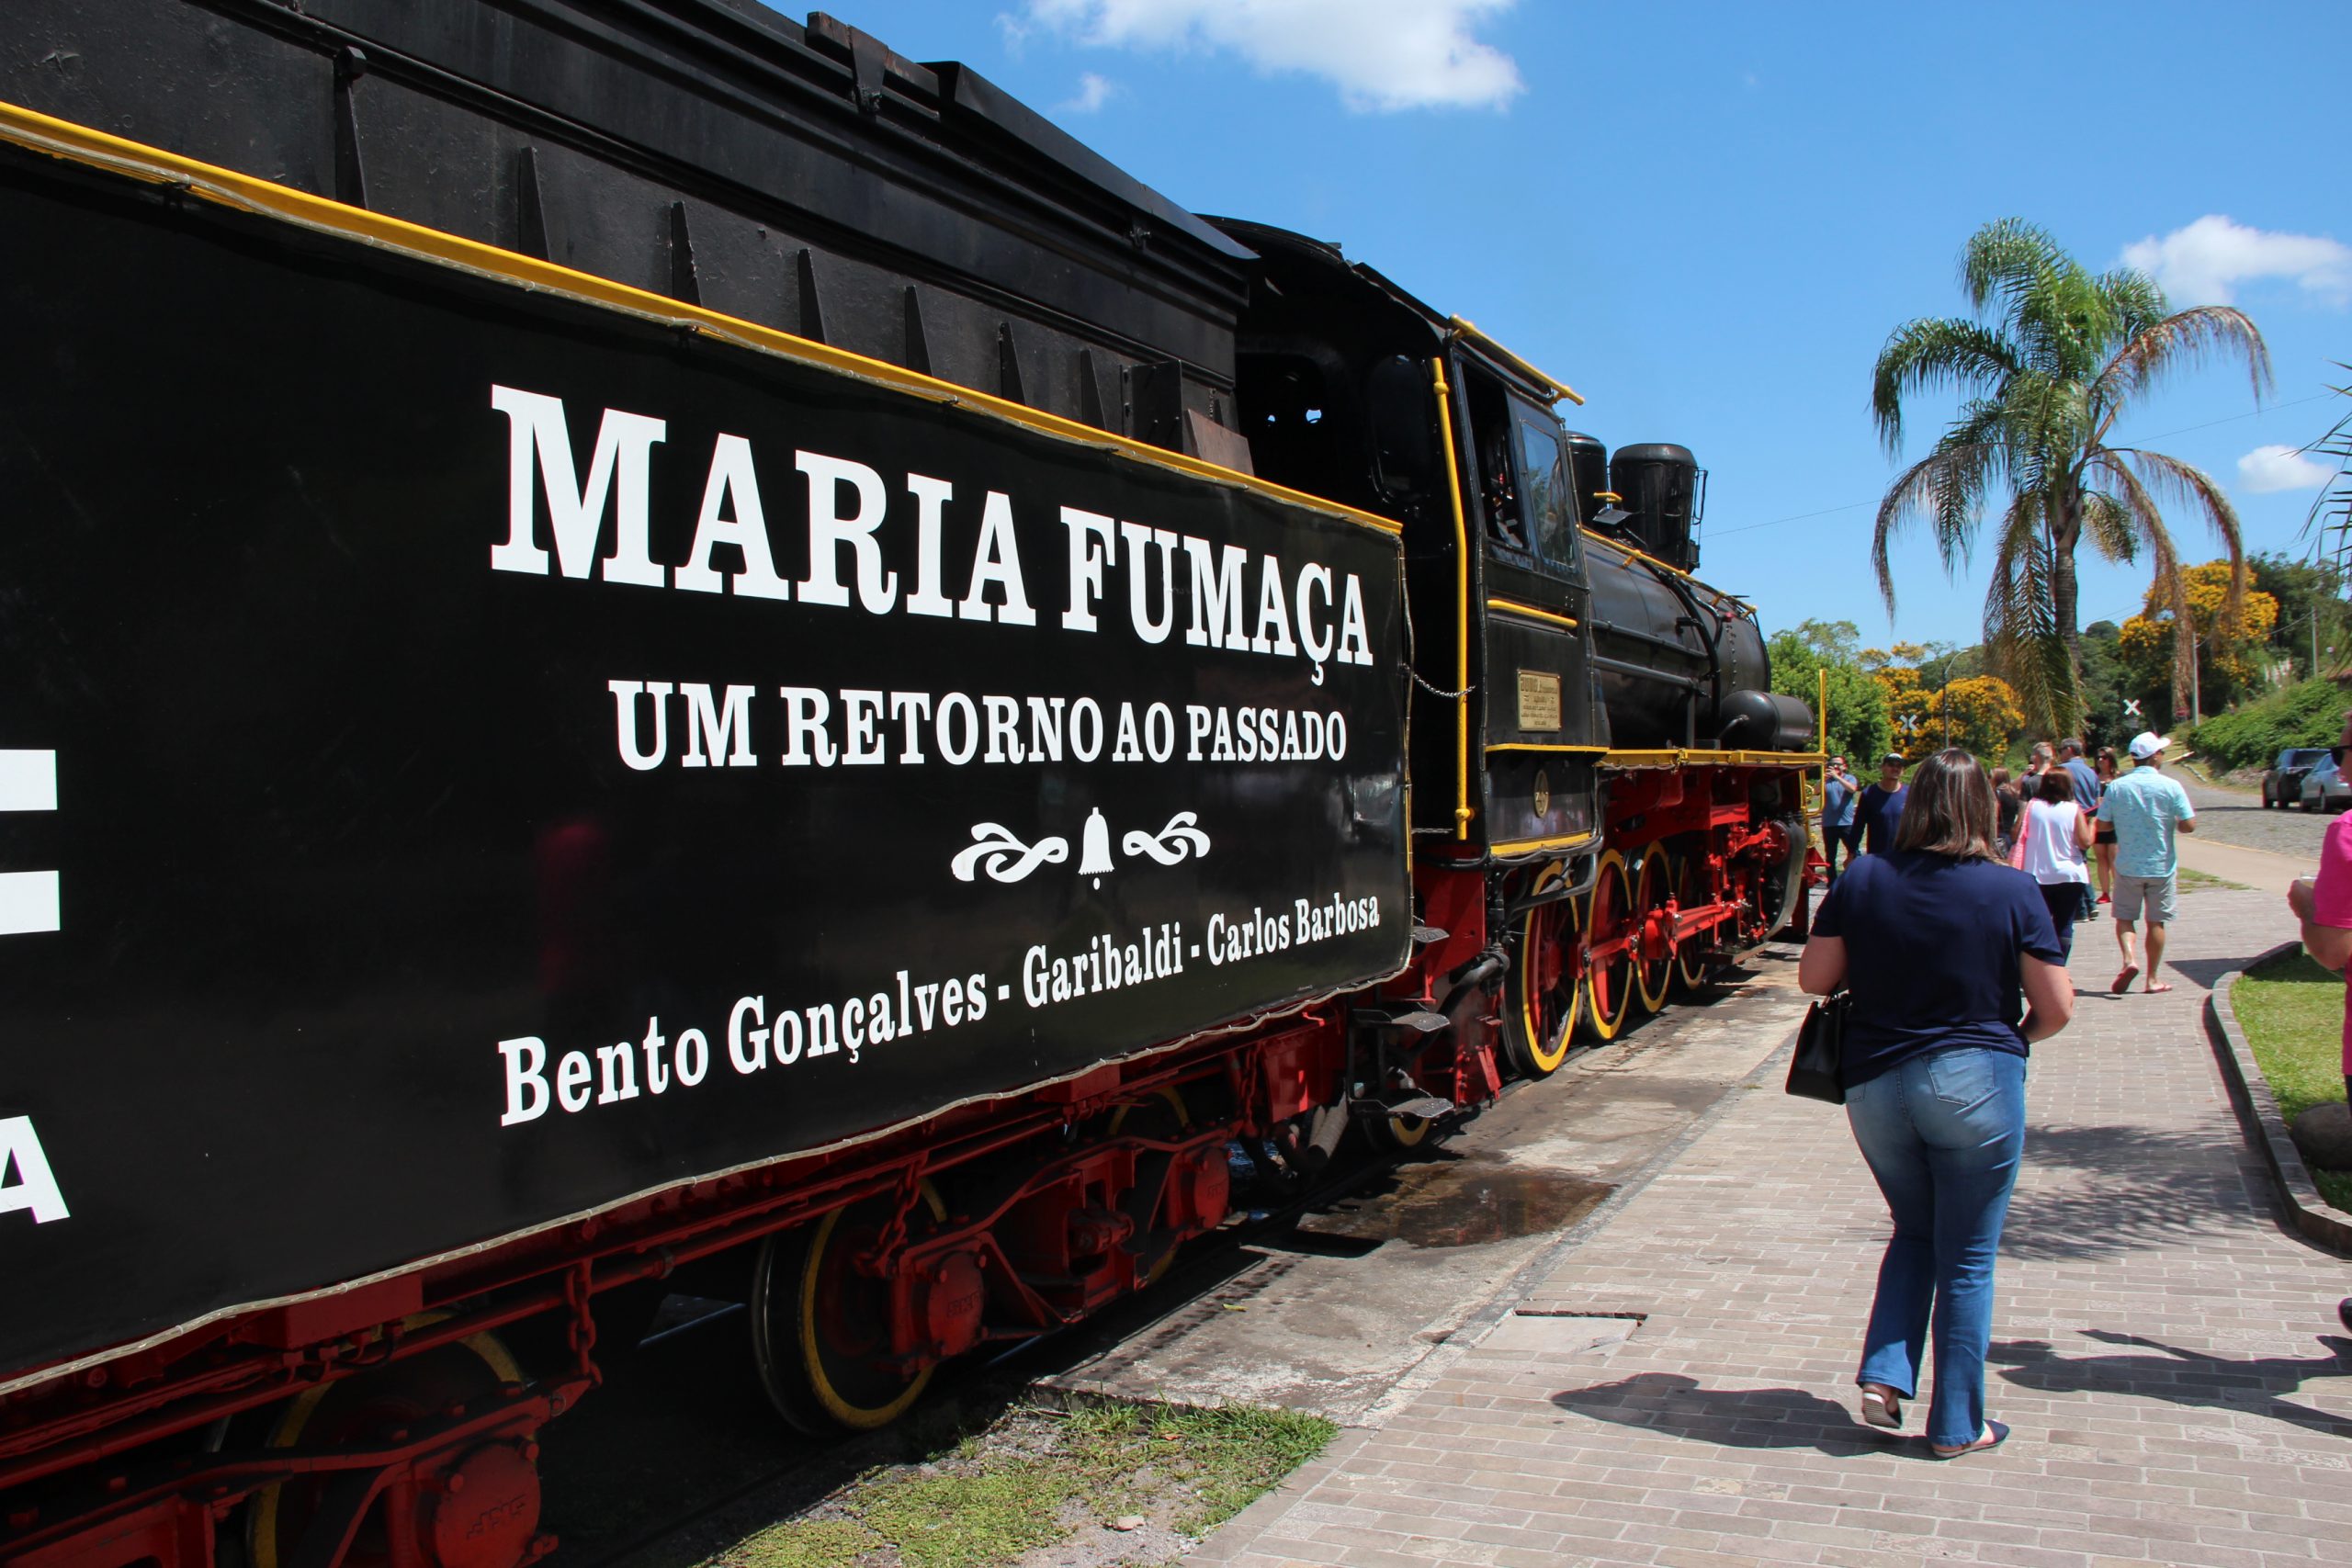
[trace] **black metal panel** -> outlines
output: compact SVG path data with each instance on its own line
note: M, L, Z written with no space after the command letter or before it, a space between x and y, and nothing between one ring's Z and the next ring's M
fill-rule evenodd
M0 390L0 752L53 753L54 809L0 812L0 870L58 873L60 929L0 935L0 1131L31 1130L64 1213L22 1204L26 1163L0 1189L0 1371L493 1237L650 1188L853 1136L1388 973L1408 952L1398 547L1370 527L828 371L9 151L0 157L0 231L38 235L0 278L13 372ZM1243 551L1241 618L1272 652L1188 643L1198 598L1180 548L1163 641L1134 629L1125 536L1104 565L1094 632L1068 620L1076 573L1065 506ZM816 547L825 458L865 466L884 492L871 577L855 544ZM551 514L551 460L588 489L603 435L616 496L567 547ZM784 598L764 597L742 544L716 544L696 584L697 538L765 538ZM929 566L914 477L951 485ZM1323 755L1219 761L1217 744L1307 748L1317 728ZM1291 610L1287 637L1260 623L1269 561ZM1299 902L1342 910L1341 933L1302 941ZM1047 754L1030 697L1062 705L1058 759ZM1350 601L1361 606L1360 662L1331 648ZM641 552L623 543L639 470L648 516ZM974 584L989 558L1019 564L1022 589ZM824 604L820 561L836 563L847 604ZM562 434L528 439L547 403L560 400ZM518 473L531 525L509 517ZM982 548L991 511L1012 530Z
M1247 287L1249 251L1131 179L962 66L917 66L828 17L805 29L759 8L695 0L17 0L0 44L0 97L173 151L666 294L680 286L673 243L682 210L704 304L799 333L823 315L831 344L905 364L904 288L925 285L925 333L936 374L997 391L1001 327L1014 322L1031 404L1085 418L1077 355L1181 363L1194 408L1232 384L1232 324ZM828 296L812 305L804 284L813 270Z

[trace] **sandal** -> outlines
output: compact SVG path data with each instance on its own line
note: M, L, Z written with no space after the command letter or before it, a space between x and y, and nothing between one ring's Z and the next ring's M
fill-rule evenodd
M1951 1460L1971 1452L1997 1448L2010 1436L2010 1428L2005 1424L1988 1419L1984 1424L1985 1431L1975 1441L1956 1447L1948 1448L1940 1445L1931 1445L1931 1452L1938 1460Z
M1894 1390L1883 1385L1865 1384L1860 1388L1860 1417L1867 1425L1889 1430L1899 1430L1902 1421L1901 1396Z

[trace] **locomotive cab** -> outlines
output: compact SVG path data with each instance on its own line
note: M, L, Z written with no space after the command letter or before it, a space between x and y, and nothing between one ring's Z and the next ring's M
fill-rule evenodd
M1490 856L1517 856L1580 848L1597 837L1592 761L1608 745L1605 716L1594 697L1587 632L1591 599L1572 446L1550 404L1567 389L1498 361L1482 339L1464 334L1456 338L1451 356L1457 423L1467 434L1462 496L1477 545L1474 610L1480 628L1482 801L1482 832L1464 823L1461 838L1480 840Z
M1591 666L1585 499L1604 470L1564 429L1553 407L1574 393L1460 320L1445 318L1331 246L1261 224L1217 220L1231 235L1259 253L1266 272L1244 313L1235 375L1240 423L1260 476L1385 513L1403 525L1413 638L1413 833L1423 852L1459 864L1572 852L1599 838L1595 761L1611 742Z

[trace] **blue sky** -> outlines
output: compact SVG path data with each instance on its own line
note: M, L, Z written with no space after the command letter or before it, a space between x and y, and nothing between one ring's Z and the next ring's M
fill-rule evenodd
M964 60L1142 179L1194 210L1259 219L1336 241L1442 310L1464 314L1589 398L1569 419L1610 443L1680 441L1712 471L1702 575L1757 602L1769 628L1813 616L1856 621L1868 642L1978 639L1984 570L1948 579L1924 536L1896 549L1894 626L1874 587L1867 556L1873 510L1894 471L1869 419L1869 368L1891 330L1910 316L1964 314L1954 264L1964 237L1988 220L2015 215L2044 226L2086 264L2115 265L2134 244L2178 304L2230 302L2250 313L2269 342L2278 384L2257 412L2243 369L2208 368L2164 389L2116 433L2199 464L2229 490L2249 548L2294 551L2313 487L2261 490L2241 461L2263 446L2301 446L2351 406L2324 391L2352 352L2352 183L2343 175L2340 81L2352 16L2346 5L1860 6L1596 6L1526 0L831 0L834 13L910 58ZM2138 608L2148 573L2085 552L2082 620L2121 619ZM1906 453L1919 456L1950 406L1920 402ZM2187 559L2219 553L2203 525L2181 515L2176 530Z

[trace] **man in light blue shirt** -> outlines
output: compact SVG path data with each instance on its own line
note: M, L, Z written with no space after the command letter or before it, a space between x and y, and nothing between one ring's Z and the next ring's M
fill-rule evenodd
M2126 993L2141 971L2134 955L2134 928L2143 912L2148 925L2145 992L2167 992L2172 987L2159 978L2168 924L2176 916L2177 833L2194 831L2194 808L2183 786L2162 773L2163 754L2169 739L2143 731L2129 744L2134 769L2108 785L2098 806L2098 821L2113 825L2118 843L2113 906L2123 965L2110 989Z
M1823 778L1823 807L1820 822L1823 849L1827 869L1827 881L1833 885L1838 874L1839 849L1843 847L1849 864L1857 852L1856 795L1859 788L1842 756L1829 759Z

